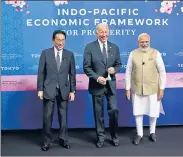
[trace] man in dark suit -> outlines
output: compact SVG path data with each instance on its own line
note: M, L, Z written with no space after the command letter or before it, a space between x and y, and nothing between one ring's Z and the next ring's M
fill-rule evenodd
M121 67L121 63L119 50L118 46L108 41L108 37L109 33L108 25L102 23L97 25L96 32L98 39L95 41L88 44L85 48L84 55L83 68L85 73L89 78L89 91L92 96L94 112L95 119L96 129L98 140L96 146L100 148L103 147L105 138L104 123L104 112L103 110L104 108L103 99L105 95L107 99L107 106L109 118L110 131L112 139L113 144L118 147L119 143L119 140L117 136L118 120L118 112L116 96L116 79L115 74L119 71Z
M42 52L40 57L38 73L37 87L38 91L38 95L43 101L44 106L43 113L43 129L44 141L42 147L42 151L46 151L50 148L51 134L51 129L54 109L55 99L57 103L58 113L58 118L60 127L59 132L59 141L61 145L69 150L70 146L68 142L67 131L67 118L68 104L68 100L73 101L75 97L76 82L76 78L75 61L73 53L65 49L64 48L66 37L66 33L60 30L56 30L53 34L52 40L54 45L54 47L44 50Z

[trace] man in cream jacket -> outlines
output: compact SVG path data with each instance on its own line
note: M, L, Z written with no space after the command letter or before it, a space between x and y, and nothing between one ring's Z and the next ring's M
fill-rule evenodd
M141 33L138 38L139 47L131 52L129 56L126 71L125 77L126 83L126 97L130 102L130 96L132 93L133 115L135 116L137 135L132 142L137 146L143 138L143 115L149 115L150 130L150 134L149 139L154 142L156 141L156 137L155 133L156 125L157 118L158 118L160 113L164 113L162 106L161 101L164 95L164 91L166 80L166 73L164 63L162 59L161 55L159 51L150 47L150 36L146 33Z

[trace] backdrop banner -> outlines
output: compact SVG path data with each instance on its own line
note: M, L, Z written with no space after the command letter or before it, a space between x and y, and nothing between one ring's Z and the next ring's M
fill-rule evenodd
M75 57L77 74L77 89L75 101L69 104L68 123L68 128L90 128L95 127L92 101L91 96L88 92L88 78L83 71L83 56L85 45L97 39L95 33L96 25L102 22L108 23L110 31L109 41L113 42L119 46L121 60L123 65L120 71L117 75L117 97L119 112L119 126L135 126L134 117L132 113L132 104L126 100L124 86L125 88L124 76L128 57L130 52L134 49L138 47L138 34L145 32L151 36L151 47L160 51L166 67L167 77L167 81L165 95L162 101L166 115L161 115L158 121L158 125L178 125L183 124L183 2L175 1L133 1L129 2L115 1L38 1L3 1L2 4L2 54L1 58L2 62L1 69L2 74L1 79L2 103L2 129L6 130L11 129L33 129L42 128L43 108L42 102L37 96L37 74L39 59L42 50L52 47L52 35L53 31L58 29L66 31L67 36L65 48L73 52ZM54 113L53 127L58 128L57 112ZM105 104L105 125L108 126L108 116ZM148 118L145 116L144 124L148 125Z

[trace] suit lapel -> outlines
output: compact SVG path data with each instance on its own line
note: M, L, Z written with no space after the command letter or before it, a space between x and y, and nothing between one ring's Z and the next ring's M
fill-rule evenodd
M106 63L103 57L103 55L101 51L100 46L98 41L97 39L95 43L96 45L96 49L97 55L98 53L103 63L106 65Z
M57 65L55 56L54 47L51 49L50 55L50 59L53 64L53 69L57 70Z
M62 54L62 59L59 72L61 72L65 69L66 65L67 62L68 64L67 59L68 59L67 54L64 48Z
M109 42L107 42L108 48L107 50L108 54L108 62L113 56L111 43Z

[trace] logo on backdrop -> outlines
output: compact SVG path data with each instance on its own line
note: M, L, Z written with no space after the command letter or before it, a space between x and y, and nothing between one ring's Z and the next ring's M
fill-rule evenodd
M178 64L179 69L180 68L183 68L183 64Z
M164 57L168 55L164 52L163 52L161 53L160 53L162 57Z
M183 52L177 52L179 53L174 53L175 56L178 56L183 57Z
M76 67L77 73L82 73L83 71L82 67L83 59L83 54L78 53L74 53L74 55L76 63Z
M38 54L34 53L36 54L31 54L31 57L34 58L40 58L40 54Z
M14 53L2 53L1 56L2 60L7 60L5 59L10 60L19 59L25 57L23 55Z
M181 77L177 79L174 81L178 81L182 83L183 83L183 77Z
M21 68L20 67L16 67L10 66L12 67L7 66L5 67L1 67L1 70L4 71L17 71Z

